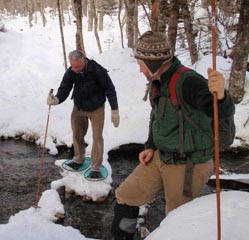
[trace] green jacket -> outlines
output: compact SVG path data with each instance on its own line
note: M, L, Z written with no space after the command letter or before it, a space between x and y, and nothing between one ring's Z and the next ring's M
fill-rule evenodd
M160 149L160 156L161 160L167 163L183 164L186 163L186 158L179 158L180 146L180 134L178 110L172 105L169 96L169 91L168 87L169 81L172 76L182 65L178 59L174 58L173 64L171 66L166 72L161 75L160 83L152 84L152 88L159 84L159 97L151 96L154 90L151 89L150 94L150 98L154 97L153 102L153 116L151 120L149 139L148 139L146 148ZM201 163L205 162L213 157L212 149L213 144L212 115L206 113L210 111L210 106L207 106L208 109L204 111L186 102L182 93L186 90L190 90L193 91L193 88L187 89L187 86L183 84L186 79L197 79L197 81L203 82L204 89L205 93L212 96L208 89L207 80L195 71L191 70L181 74L176 87L177 97L180 102L183 113L192 119L192 120L203 132L198 130L183 117L183 125L184 135L183 143L184 153L190 157L194 163ZM230 102L230 98L226 96L228 102L228 106ZM202 154L205 150L209 150L208 153ZM230 114L234 113L231 109ZM200 101L204 101L201 98Z

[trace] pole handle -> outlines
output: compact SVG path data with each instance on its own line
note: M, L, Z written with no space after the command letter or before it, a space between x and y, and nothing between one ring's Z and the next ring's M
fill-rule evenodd
M49 94L50 95L54 94L53 93L53 89L50 89Z

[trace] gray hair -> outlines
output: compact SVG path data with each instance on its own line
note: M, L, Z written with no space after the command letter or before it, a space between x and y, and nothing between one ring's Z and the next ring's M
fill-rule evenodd
M82 52L78 50L75 50L70 52L68 57L70 61L71 60L85 60L85 57Z

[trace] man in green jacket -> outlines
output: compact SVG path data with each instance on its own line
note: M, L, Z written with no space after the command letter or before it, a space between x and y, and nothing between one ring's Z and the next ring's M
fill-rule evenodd
M208 71L208 82L203 76L192 70L187 71L180 73L175 89L178 101L180 102L180 107L176 108L173 104L170 96L169 83L174 73L179 72L183 66L179 60L173 55L164 35L160 33L156 33L149 31L142 35L137 44L135 51L135 56L142 72L149 82L149 92L152 108L148 140L145 145L145 150L139 154L140 163L136 168L116 190L116 204L114 208L114 217L112 225L112 234L115 240L133 240L140 206L146 204L151 203L160 192L164 190L166 202L165 211L166 214L183 204L199 196L201 191L213 172L213 132L212 127L213 105L213 92L217 92L219 114L219 118L228 118L234 114L234 105L229 94L225 89L224 78L222 74L209 68Z

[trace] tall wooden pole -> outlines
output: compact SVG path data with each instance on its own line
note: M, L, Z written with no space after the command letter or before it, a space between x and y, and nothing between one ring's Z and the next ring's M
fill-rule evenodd
M219 136L218 115L218 106L217 93L215 92L213 96L213 100L214 118L214 151L215 165L216 185L216 192L217 212L217 240L221 240L221 217L220 196L220 188L219 167ZM216 40L216 35L217 31L216 26L216 0L212 0L212 9L211 7L212 12L212 16L211 20L212 22L211 26L212 36L212 54L213 70L216 70L216 57L217 53Z
M46 144L48 129L50 115L51 105L49 105L47 119L45 131L44 142L42 147L42 151L40 159L40 166L38 180L36 189L35 200L35 208L38 208L38 204L40 196L42 181L42 177L44 165L44 157L46 149ZM53 89L51 89L49 94L51 94L53 93Z

